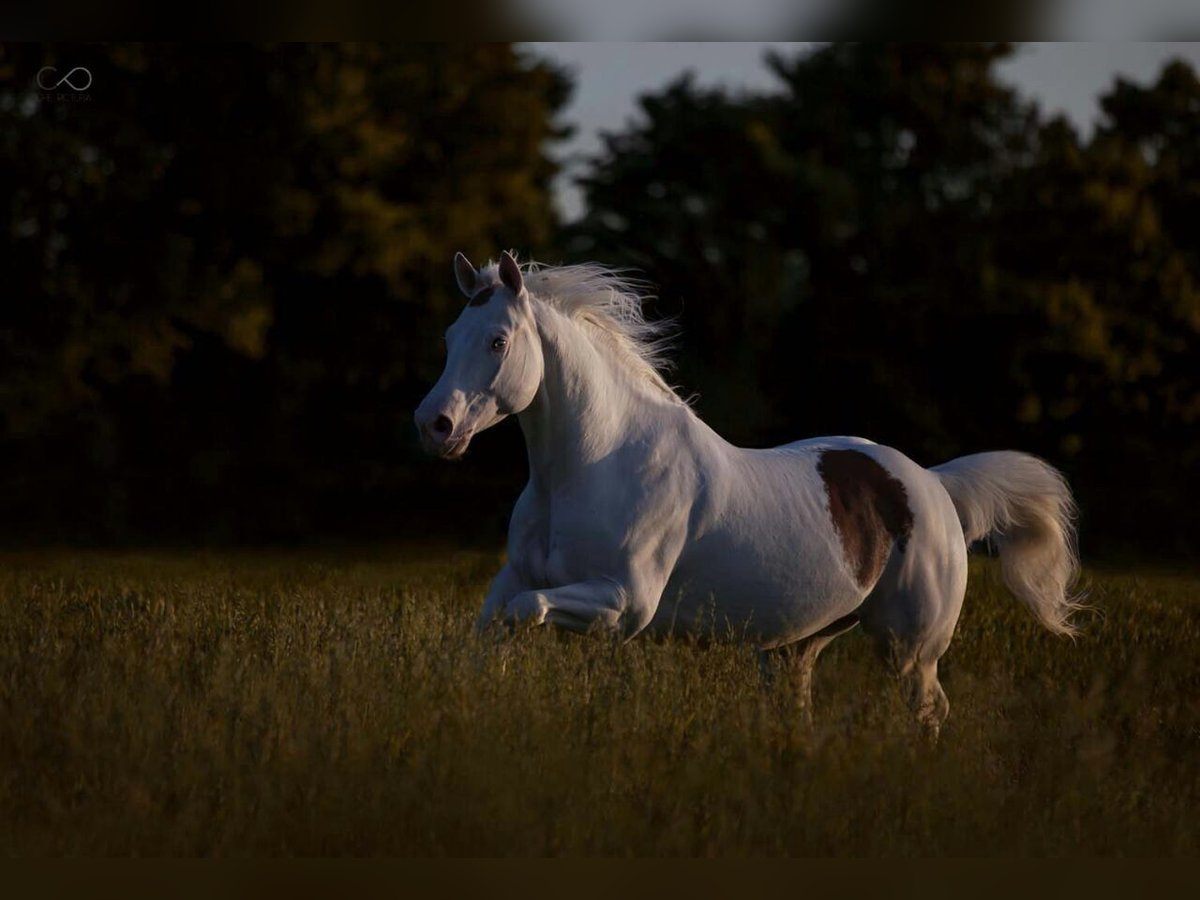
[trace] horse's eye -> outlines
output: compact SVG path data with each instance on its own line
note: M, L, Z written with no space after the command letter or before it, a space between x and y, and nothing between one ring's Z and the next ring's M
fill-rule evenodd
M507 347L508 343L507 338L500 336L502 337L496 337L492 342L491 347L493 351L502 351Z

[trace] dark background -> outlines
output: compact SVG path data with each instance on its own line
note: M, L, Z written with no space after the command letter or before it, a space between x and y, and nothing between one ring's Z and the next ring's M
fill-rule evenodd
M506 44L377 46L0 46L0 530L8 542L257 543L424 538L498 542L524 477L524 448L515 422L477 439L467 462L450 466L420 456L410 412L441 371L442 330L460 309L449 262L457 249L479 262L507 247L546 262L589 260L637 267L658 289L650 314L679 317L677 365L670 378L718 431L739 444L766 445L823 433L859 434L898 447L926 466L979 449L1016 448L1038 453L1065 470L1081 499L1084 555L1191 558L1197 547L1200 285L1200 81L1184 62L1168 64L1154 84L1103 87L1101 127L1087 140L997 80L993 70L1009 46L834 46L793 58L771 57L777 89L741 95L698 88L685 78L643 100L643 122L609 138L585 179L588 214L570 227L556 221L550 190L569 77ZM36 73L46 66L87 66L95 79L86 91L38 89Z

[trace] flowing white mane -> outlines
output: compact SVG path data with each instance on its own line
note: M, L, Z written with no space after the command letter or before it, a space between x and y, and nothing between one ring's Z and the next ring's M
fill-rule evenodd
M645 317L642 305L649 296L644 292L646 284L613 269L594 263L554 266L528 262L521 265L527 290L534 300L542 302L575 321L591 327L584 330L593 341L602 340L632 372L677 402L684 402L663 378L662 371L670 365L666 353L670 345L671 320L648 321ZM481 271L481 277L497 280L496 264L490 262Z

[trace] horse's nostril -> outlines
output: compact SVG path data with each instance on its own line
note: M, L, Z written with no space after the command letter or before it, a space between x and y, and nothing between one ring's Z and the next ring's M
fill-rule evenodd
M432 426L433 432L440 436L447 436L453 431L453 423L446 415L439 415L435 420Z

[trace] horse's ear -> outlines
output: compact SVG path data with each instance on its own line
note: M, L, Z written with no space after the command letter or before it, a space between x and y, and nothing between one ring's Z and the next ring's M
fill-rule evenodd
M514 295L519 296L524 289L523 277L515 259L508 251L504 251L499 262L499 274L502 283L512 291Z
M475 268L462 252L457 252L454 258L454 268L456 280L460 291L468 298L472 297L476 289L477 283L477 272Z

